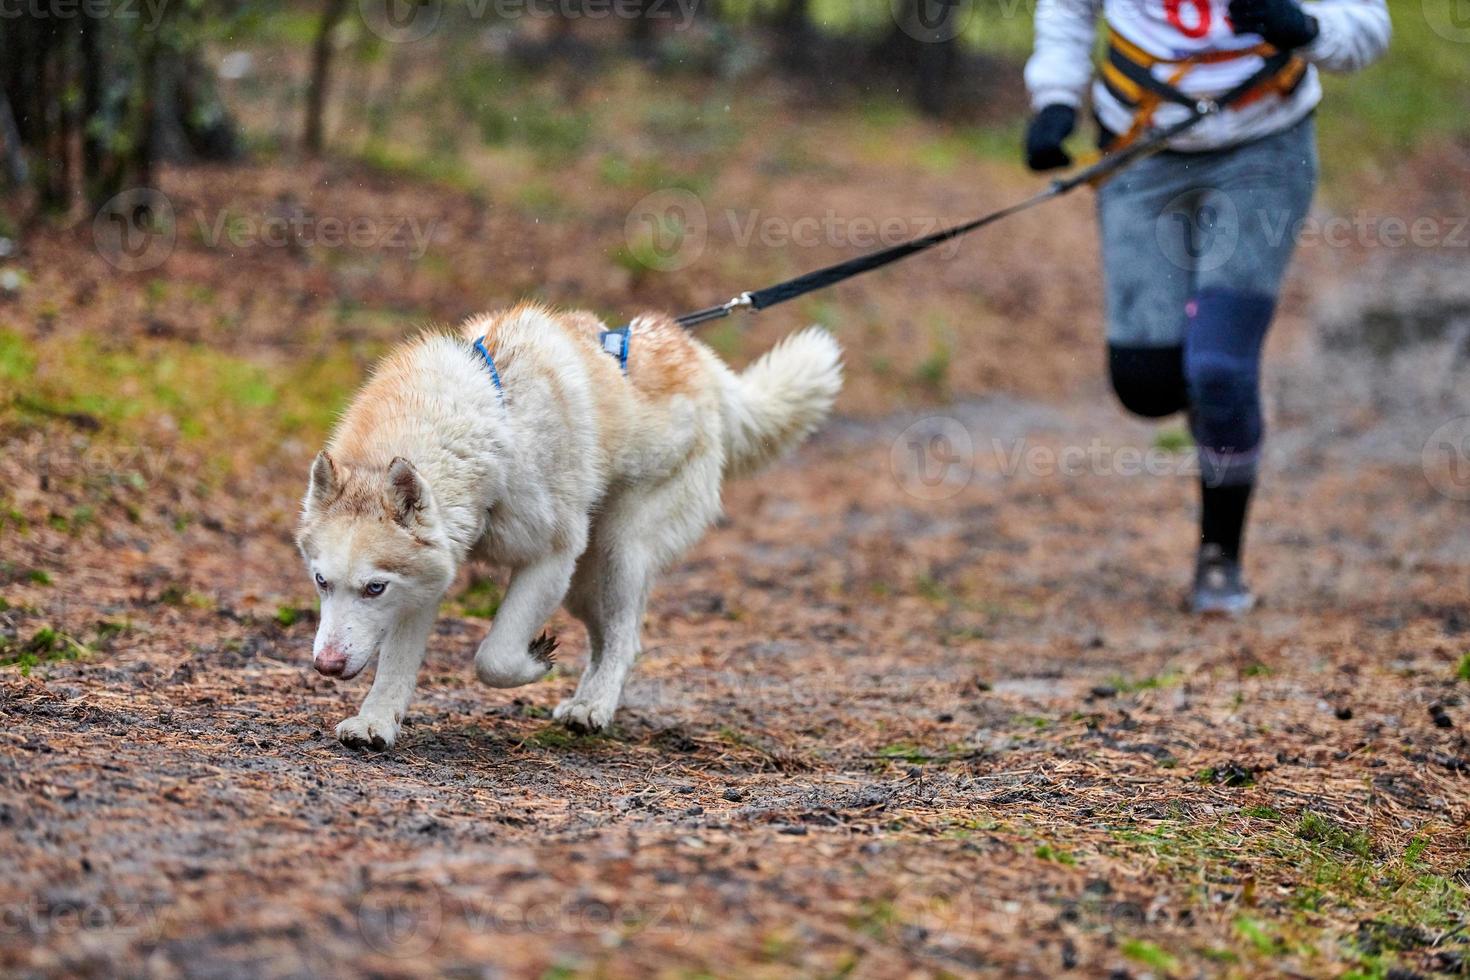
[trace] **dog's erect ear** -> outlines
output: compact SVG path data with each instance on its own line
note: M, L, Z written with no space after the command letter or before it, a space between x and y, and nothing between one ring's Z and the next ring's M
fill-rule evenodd
M329 454L324 449L315 458L311 470L306 510L310 511L319 509L337 497L340 492L340 479L335 465Z
M428 489L418 472L409 461L401 457L395 457L388 468L389 500L394 520L407 528L412 525L428 501Z

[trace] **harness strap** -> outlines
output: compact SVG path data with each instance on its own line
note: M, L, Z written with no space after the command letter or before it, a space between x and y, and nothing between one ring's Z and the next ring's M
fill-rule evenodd
M1141 93L1135 105L1135 114L1129 129L1114 141L1113 146L1120 150L1125 149L1137 142L1152 126L1155 114L1164 100L1163 94L1152 89L1147 92ZM1180 66L1170 77L1167 82L1157 82L1158 87L1178 93L1176 86L1188 71L1187 66Z
M603 332L600 336L600 343L603 350L617 359L623 374L627 373L631 333L631 327L626 325L617 329Z
M1188 74L1201 65L1218 64L1250 57L1263 58L1263 66L1243 83L1214 101L1221 107L1243 107L1273 92L1285 97L1290 94L1305 76L1306 64L1303 59L1263 42L1248 48L1224 51L1207 51L1180 58L1167 58L1151 54L1108 26L1109 49L1101 71L1105 87L1124 105L1135 109L1131 126L1109 146L1110 153L1126 149L1152 128L1155 114L1165 101L1193 109L1200 101L1181 92L1179 86ZM1152 70L1159 65L1175 66L1166 80L1157 77Z
M631 334L631 326L625 326L618 329L603 332L600 336L600 344L605 352L617 358L621 370L626 375ZM484 336L473 341L472 347L482 360L502 403L504 402L504 387L494 359L486 346Z
M1152 67L1159 64L1217 64L1252 56L1266 57L1277 52L1276 48L1265 41L1247 48L1200 51L1180 58L1169 58L1152 54L1121 34L1109 24L1108 29L1109 48L1117 50L1130 61Z
M1121 55L1117 48L1109 51L1104 67L1105 74L1114 80L1132 84L1132 91L1138 93L1134 100L1142 108L1145 97L1152 95L1154 105L1168 101L1191 108L1197 100L1191 98L1178 89L1177 85L1195 66L1189 63L1178 65L1166 81L1158 79L1147 65L1129 60Z
M476 339L473 344L473 348L481 357L488 371L501 402L504 403L504 391L502 381L493 357L488 350L482 337Z

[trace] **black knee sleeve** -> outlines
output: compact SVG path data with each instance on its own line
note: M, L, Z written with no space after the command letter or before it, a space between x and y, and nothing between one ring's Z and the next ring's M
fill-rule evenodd
M1274 299L1267 295L1215 288L1202 290L1191 304L1185 363L1194 437L1200 448L1202 475L1206 483L1218 486L1253 483L1264 427L1260 398L1260 363L1262 346L1274 312Z
M1149 418L1160 418L1187 408L1188 400L1182 347L1132 347L1109 345L1109 370L1113 388L1123 406L1132 413Z

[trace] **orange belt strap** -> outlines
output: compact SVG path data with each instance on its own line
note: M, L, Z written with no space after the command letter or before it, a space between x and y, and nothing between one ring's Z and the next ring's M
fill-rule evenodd
M1179 91L1178 86L1196 66L1223 63L1247 57L1270 58L1278 53L1276 48L1263 42L1248 48L1224 51L1206 51L1183 58L1173 59L1152 55L1108 26L1109 54L1101 69L1105 83L1123 101L1134 104L1135 112L1132 124L1108 149L1112 152L1123 150L1143 136L1152 127L1154 114L1166 100L1190 106L1195 100ZM1308 65L1299 57L1293 57L1279 71L1233 102L1233 108L1248 105L1270 94L1287 96L1301 80ZM1158 65L1176 66L1164 81L1152 75L1152 70Z

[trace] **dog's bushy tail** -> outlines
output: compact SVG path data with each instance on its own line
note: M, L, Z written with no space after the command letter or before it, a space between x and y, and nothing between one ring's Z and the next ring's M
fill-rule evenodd
M840 389L842 380L841 349L829 332L817 327L811 327L787 337L738 375L728 375L724 395L726 470L730 476L748 475L766 465L799 443L826 418Z

